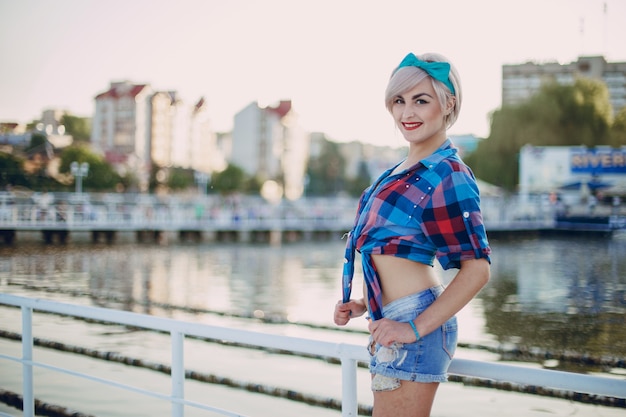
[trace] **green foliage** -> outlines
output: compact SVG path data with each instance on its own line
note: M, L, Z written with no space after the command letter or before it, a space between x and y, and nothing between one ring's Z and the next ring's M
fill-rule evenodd
M24 173L23 164L23 160L10 154L2 153L0 151L0 186L2 190L4 190L11 186L21 186L30 187L30 182Z
M233 164L229 164L225 170L213 175L211 181L211 187L213 190L222 194L230 194L244 191L247 178L243 169Z
M553 97L560 111L559 117L553 121L557 124L552 127L557 129L561 134L557 136L558 146L583 145L590 147L607 144L613 111L610 102L610 97L606 85L602 82L584 78L577 80L573 86L564 86L550 85L546 86L544 93L537 96L539 98L546 95ZM545 111L545 107L537 110ZM553 145L549 143L545 145Z
M365 161L361 161L359 165L359 171L356 178L352 179L347 182L347 191L350 195L355 197L359 197L363 192L372 182L367 165Z
M547 84L535 95L525 102L514 106L504 106L491 115L491 131L489 137L481 142L473 153L465 157L466 162L471 166L478 178L513 191L518 184L519 162L519 150L526 144L538 146L571 146L584 145L590 147L611 144L619 135L611 129L612 113L608 91L604 83L590 79L578 79L573 85Z
M322 145L322 149L318 157L309 159L307 170L308 182L306 193L307 196L330 196L335 195L344 189L344 176L346 164L345 160L340 153L338 144L324 139Z
M90 140L91 132L91 124L89 118L82 118L65 113L61 120L61 124L65 126L65 133L72 136L74 141L81 142L87 142Z
M45 134L39 133L33 133L31 136L30 144L25 148L25 151L37 150L41 149L42 150L44 149L47 142L47 137Z
M262 186L262 182L259 178L255 176L256 177L251 177L246 180L245 179L243 191L248 194L260 194L260 191Z
M48 175L44 166L31 173L27 173L25 169L25 160L13 155L4 153L0 153L0 189L4 190L12 187L19 186L34 190L42 190L46 189L51 191L64 189L63 185Z
M620 112L618 112L611 127L610 134L610 145L615 147L626 146L626 107L623 107Z
M172 190L183 190L193 186L194 184L194 170L177 167L173 168L169 169L169 174L167 180L167 186Z
M149 183L148 187L150 192L154 192L160 187L161 187L166 180L166 173L167 171L153 161L152 161L151 165L151 169L149 179Z
M87 162L89 165L89 171L87 176L83 180L83 186L85 190L100 191L111 191L115 189L118 184L122 182L122 178L114 171L113 167L100 156L92 152L84 146L79 145L75 145L65 149L60 155L61 163L59 169L59 173L71 174L71 163L75 161L79 163Z

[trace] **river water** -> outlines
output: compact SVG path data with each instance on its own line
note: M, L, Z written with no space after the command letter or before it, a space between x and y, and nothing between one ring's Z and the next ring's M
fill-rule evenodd
M235 325L233 320L256 321L263 330L280 322L298 328L283 332L304 337L340 339L356 343L364 342L365 320L356 319L348 327L350 334L335 331L332 321L333 306L341 296L341 274L344 240L333 239L323 242L298 242L275 245L208 242L202 243L138 244L123 241L113 245L76 242L65 245L47 245L37 242L18 242L13 246L0 246L0 292L146 313L202 322ZM492 238L492 279L475 300L459 313L459 342L469 356L490 352L493 360L526 361L559 369L610 374L623 378L624 369L614 364L626 356L626 233L621 232L609 237L590 237L585 235ZM54 334L81 335L83 343L101 346L102 342L92 341L84 323L64 320L62 327L52 320L40 329L45 336L54 339ZM9 318L19 314L0 307L0 328L19 332L19 325ZM576 360L583 357L608 359L608 365ZM454 271L443 271L436 265L445 283L452 279ZM129 340L108 338L108 345L128 345ZM563 354L575 359L564 361Z

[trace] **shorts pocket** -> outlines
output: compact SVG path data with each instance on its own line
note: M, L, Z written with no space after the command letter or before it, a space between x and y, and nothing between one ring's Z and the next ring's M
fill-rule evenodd
M446 352L450 359L452 359L455 353L457 345L458 331L457 317L452 317L442 326L443 350Z

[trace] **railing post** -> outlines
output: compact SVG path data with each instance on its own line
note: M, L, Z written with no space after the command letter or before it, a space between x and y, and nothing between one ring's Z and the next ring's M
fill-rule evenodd
M173 399L184 399L184 380L185 376L184 363L184 346L183 348L184 337L183 333L175 331L171 331L171 350L172 358L171 371L172 395ZM171 414L172 417L184 417L184 405L180 403L172 401Z
M22 316L22 358L23 388L23 415L26 417L34 417L34 404L33 379L33 366L31 365L33 358L33 346L32 323L32 308L21 306Z
M341 357L342 381L342 417L356 417L358 412L357 391L356 381L357 375L357 360Z

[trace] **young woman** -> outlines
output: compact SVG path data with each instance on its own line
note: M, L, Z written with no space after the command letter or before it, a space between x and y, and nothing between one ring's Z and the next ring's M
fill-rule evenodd
M384 101L398 128L408 143L408 157L384 172L363 194L360 200L354 227L348 236L343 282L343 298L335 307L334 320L337 325L344 325L351 319L366 314L369 321L372 386L374 398L373 417L429 417L438 384L447 380L447 370L457 344L457 324L455 314L469 302L490 279L490 250L479 206L479 192L473 174L457 154L457 150L447 137L447 129L457 120L462 98L460 82L456 69L443 57L437 54L414 55L410 53L391 74ZM365 285L363 298L350 300L355 251L360 251ZM459 272L445 289L432 267L435 257L444 269L457 268Z

